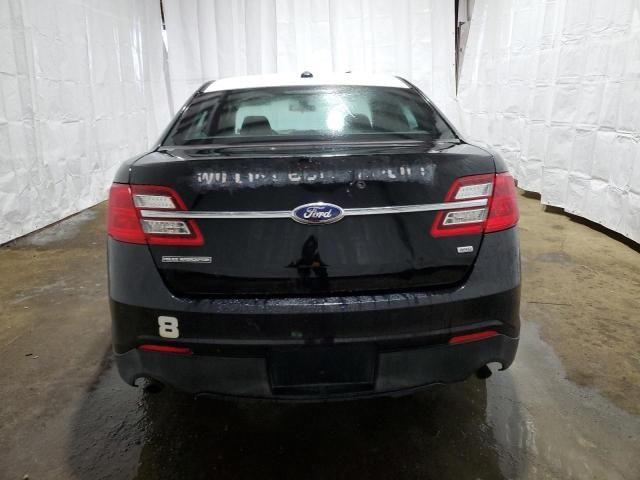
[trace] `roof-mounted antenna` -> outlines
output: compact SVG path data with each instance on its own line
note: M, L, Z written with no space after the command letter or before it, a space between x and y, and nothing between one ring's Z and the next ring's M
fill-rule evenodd
M304 71L301 75L301 78L313 78L313 74L312 73L308 71Z

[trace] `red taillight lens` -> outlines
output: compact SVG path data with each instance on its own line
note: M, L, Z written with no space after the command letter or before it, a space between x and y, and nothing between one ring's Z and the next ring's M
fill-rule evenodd
M146 244L146 238L141 225L137 210L134 206L130 187L126 184L113 184L110 190L108 205L108 234L113 238L120 241L129 243Z
M113 184L110 193L108 212L108 234L117 240L130 243L145 243L159 245L194 246L204 244L203 237L195 221L169 217L155 218L142 212L155 211L182 211L187 210L185 204L175 191L168 187L161 186L141 185Z
M431 229L431 236L436 237L479 234L483 232L493 232L506 229L515 226L518 220L518 209L514 182L512 177L507 173L466 176L456 179L449 190L445 199L445 203L487 199L486 206L469 207L449 210L438 212Z
M488 217L486 221L485 232L494 232L507 229L517 225L519 218L519 213L515 185L513 178L509 173L501 173L496 175L495 179L494 190Z

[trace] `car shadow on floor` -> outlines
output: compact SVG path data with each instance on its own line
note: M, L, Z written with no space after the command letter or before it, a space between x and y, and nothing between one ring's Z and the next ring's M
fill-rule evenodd
M69 442L69 459L72 469L78 478L196 479L289 478L452 478L461 479L472 478L495 479L504 478L505 464L508 477L517 476L523 465L515 469L495 439L492 425L487 422L487 383L473 377L460 384L436 387L408 397L311 404L288 404L254 401L233 401L204 398L197 399L168 388L155 395L126 385L120 380L108 352L103 367L74 417ZM519 423L517 409L511 408L507 421ZM515 392L501 392L514 405Z

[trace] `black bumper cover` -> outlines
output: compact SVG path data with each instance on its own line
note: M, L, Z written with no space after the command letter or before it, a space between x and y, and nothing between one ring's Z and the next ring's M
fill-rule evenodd
M184 299L173 296L163 283L146 246L125 244L109 239L109 280L114 346L118 368L123 379L132 385L139 377L150 377L188 392L245 397L301 400L404 393L431 384L461 381L489 362L499 362L505 369L512 364L517 349L519 329L520 269L517 230L510 230L486 235L472 271L464 284L453 288L429 291L323 298L223 299ZM287 391L274 386L270 360L274 351L320 347L337 348L351 345L371 346L375 371L370 385L316 385L310 390ZM174 316L180 319L180 339L170 340L158 337L158 315ZM189 346L194 355L179 355L138 350L137 345L150 343ZM451 336L494 329L500 334L488 339L453 345L446 345Z
M454 345L445 345L406 349L392 352L382 352L377 355L377 375L371 388L336 388L331 385L316 385L305 390L277 391L271 384L267 359L263 357L256 358L211 356L203 355L183 356L135 350L122 354L116 354L118 369L123 379L131 384L141 377L149 377L189 393L252 398L290 400L342 399L383 395L401 395L429 385L461 381L490 362L500 362L503 370L510 365L516 354L519 339L500 335L489 339Z

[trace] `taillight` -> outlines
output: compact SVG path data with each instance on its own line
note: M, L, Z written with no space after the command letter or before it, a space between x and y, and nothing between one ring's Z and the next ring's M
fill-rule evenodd
M431 229L431 236L436 237L479 234L483 232L494 232L515 226L518 221L518 213L516 193L513 178L507 173L466 176L456 179L449 190L445 199L445 203L475 200L486 200L485 205L464 207L441 211L437 214Z
M489 213L485 227L485 232L494 232L507 229L517 225L519 218L519 212L517 202L516 191L514 181L510 174L506 173L500 173L495 176L494 192L491 200Z
M190 219L186 220L168 217L156 218L143 218L141 212L146 210L175 211L185 211L187 207L175 191L170 188L161 186L116 184L111 186L108 208L108 233L114 239L128 243L190 246L204 244L202 235L195 221Z
M134 206L130 186L125 184L114 184L111 186L108 203L108 234L113 238L120 241L129 243L146 244L146 238L144 232L140 223L140 219Z

